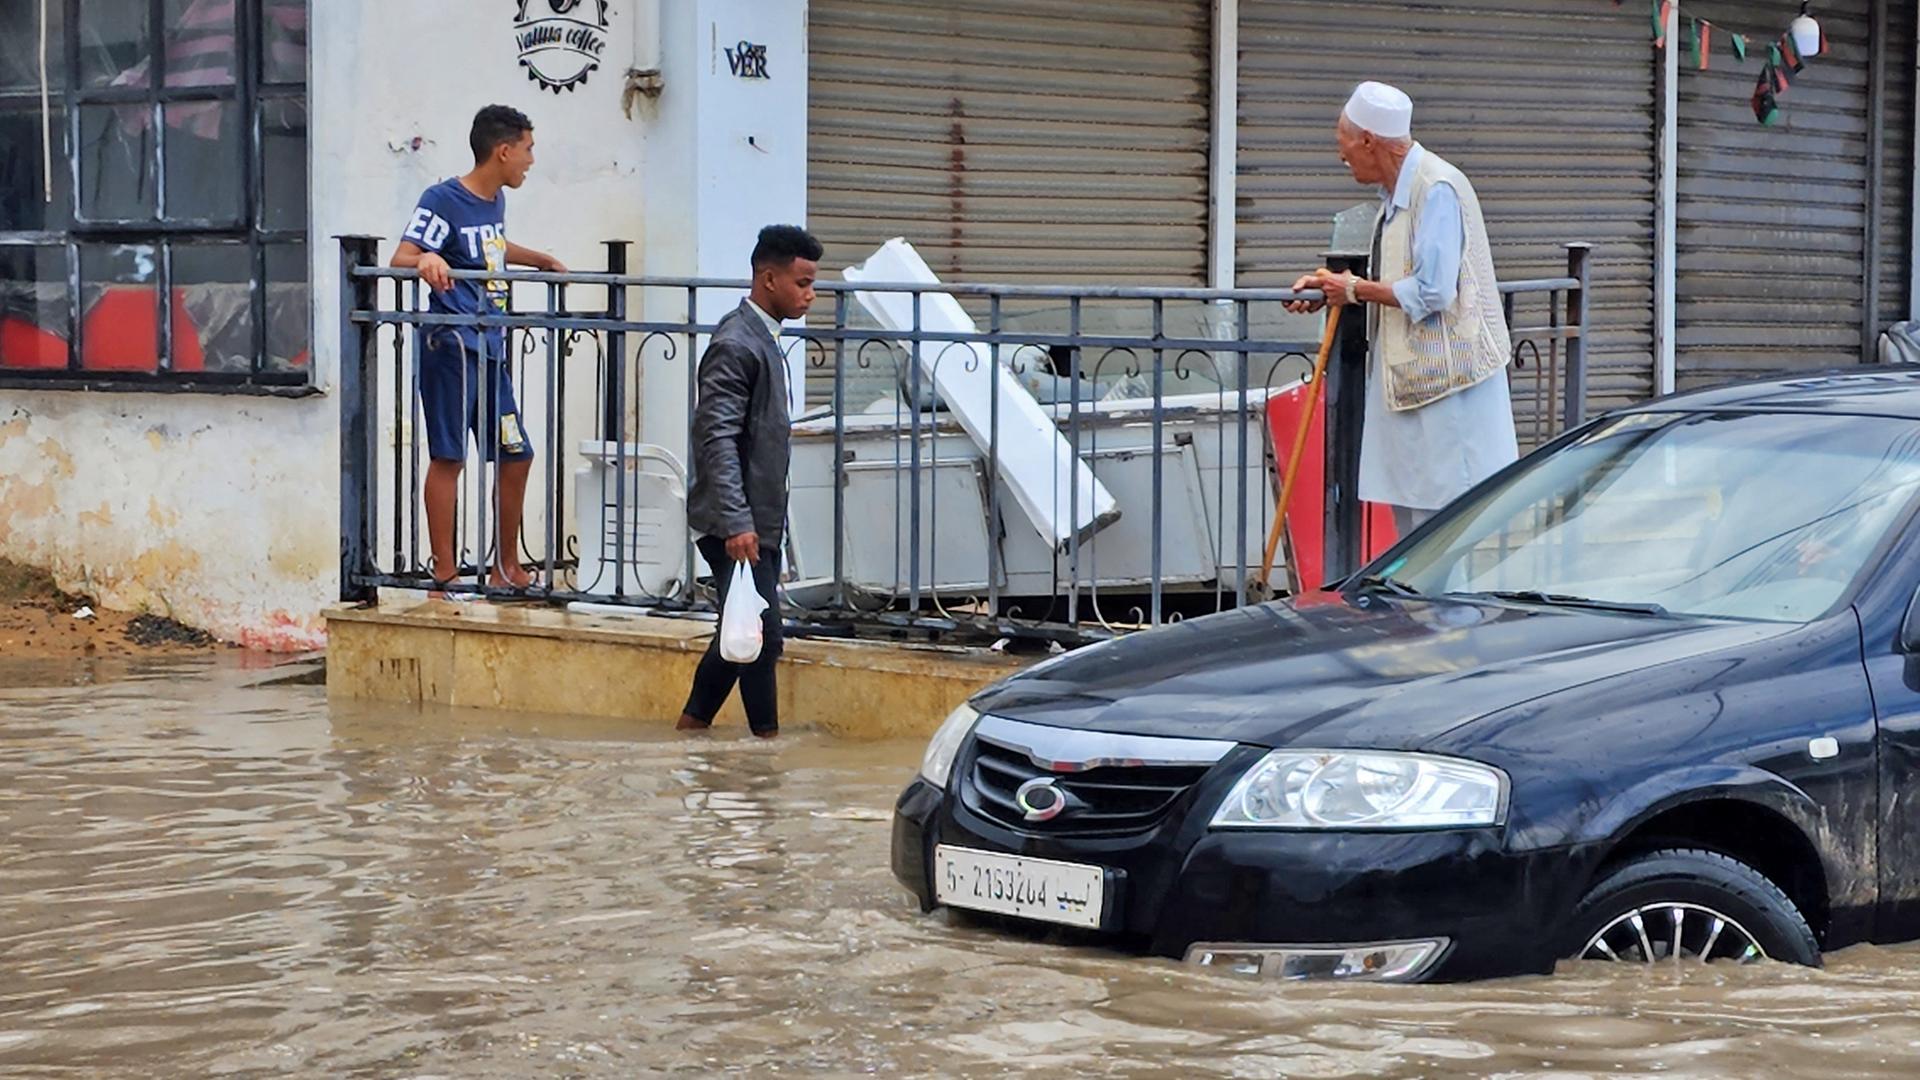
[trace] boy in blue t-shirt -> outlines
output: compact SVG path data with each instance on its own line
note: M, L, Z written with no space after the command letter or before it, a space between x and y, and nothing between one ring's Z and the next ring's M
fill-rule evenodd
M444 584L455 578L454 523L469 429L478 441L482 460L500 463L497 550L491 584L522 589L532 583L518 556L520 523L533 452L515 401L502 327L427 326L419 336L418 382L431 460L424 491L434 581ZM508 282L493 280L452 280L449 271L501 271L512 263L555 273L567 269L554 256L515 245L506 238L504 188L520 188L534 162L532 124L523 113L503 105L489 105L476 114L469 137L476 164L469 174L437 184L422 195L390 265L415 269L431 290L430 313L503 316L508 311Z

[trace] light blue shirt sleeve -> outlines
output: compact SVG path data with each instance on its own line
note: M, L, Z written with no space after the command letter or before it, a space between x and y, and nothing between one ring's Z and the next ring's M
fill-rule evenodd
M1422 322L1451 306L1456 297L1465 243L1464 228L1457 194L1448 183L1435 183L1428 191L1413 238L1414 273L1392 287L1401 307L1412 322Z

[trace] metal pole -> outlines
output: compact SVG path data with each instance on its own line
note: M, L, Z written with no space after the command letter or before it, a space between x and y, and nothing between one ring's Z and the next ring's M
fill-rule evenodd
M1248 599L1248 572L1250 561L1247 546L1249 512L1249 442L1247 428L1249 381L1252 353L1248 347L1250 336L1250 313L1248 301L1241 300L1237 302L1236 332L1240 349L1237 355L1237 402L1235 414L1237 467L1237 502L1235 550L1236 554L1236 606L1244 606ZM1269 483L1263 474L1262 483Z
M1001 369L1000 364L1000 343L996 340L990 346L991 380L987 478L988 492L987 544L988 554L988 621L997 621L1000 613L1001 545L1003 540L999 496L1001 480L999 454ZM1002 328L1002 301L998 295L989 299L989 331L997 338Z
M394 336L396 363L396 393L406 398L409 436L407 443L408 468L407 503L408 569L417 574L422 564L420 554L421 520L423 508L421 450L424 429L422 404L419 393L420 333L418 326L395 326ZM404 308L416 312L421 310L418 279L411 282L394 282L395 307L402 308L402 295L408 297ZM409 374L407 339L412 341L412 372Z
M413 402L412 383L406 376L405 325L396 322L392 328L393 357L392 398L392 417L394 437L392 443L392 489L395 494L392 507L393 537L391 570L413 569L404 558L408 511L418 505L418 493L407 487L405 469L407 455L402 453L400 434L408 430L407 419ZM395 309L404 309L405 282L392 281ZM410 496L404 506L398 497L401 491L408 491ZM367 334L377 337L377 328L369 328ZM379 282L374 282L377 298Z
M1656 238L1655 259L1654 396L1674 393L1677 377L1677 206L1678 104L1679 4L1674 4L1665 31L1667 46L1661 54L1660 93L1656 101L1659 140L1657 158L1658 170L1655 197Z
M614 555L615 559L614 596L625 596L625 572L628 517L626 513L626 454L624 392L625 332L616 328L608 332L608 361L602 406L603 430L608 433L615 446L614 490L615 496ZM605 241L607 272L612 275L624 275L627 271L628 241ZM608 284L606 317L617 325L626 319L626 288L617 284ZM693 568L690 561L688 567L690 579Z
M921 347L923 293L916 291L913 295L912 320L913 337L910 353L910 447L908 544L909 586L909 615L917 615L920 607L921 572L920 546L921 542L922 452L920 437L922 412L931 405L930 400L922 400L924 368ZM928 398L932 399L934 392L928 388ZM929 414L929 423L935 419Z
M548 372L548 400L549 482L551 490L548 548L548 588L557 592L557 580L554 574L554 564L561 560L565 537L565 515L568 489L563 447L567 446L564 402L566 398L566 366L572 354L572 337L562 335L558 362L551 365ZM567 314L566 286L560 286L558 299L561 316ZM576 567L576 586L579 579Z
M544 566L546 588L551 592L556 591L555 563L562 536L561 522L564 509L564 474L559 466L563 456L557 424L560 411L556 384L557 374L563 362L561 340L566 332L551 328L547 334L546 377L546 451L552 466L548 473L545 509L547 520ZM548 312L558 315L565 313L564 286L551 284L548 288Z
M621 348L624 344L624 332L612 329L609 333L609 361L605 375L604 398L602 405L602 431L610 434L623 430L624 365ZM626 275L630 241L605 241L607 274ZM609 284L606 311L608 320L624 321L626 314L626 290L624 286Z
M1369 352L1368 319L1364 317L1341 320L1334 352L1326 370L1325 411L1325 491L1323 503L1324 575L1328 582L1343 580L1359 570L1362 557L1362 513L1357 491ZM1329 254L1326 261L1331 270L1368 276L1369 256ZM1302 582L1302 588L1312 588L1321 583Z
M1591 245L1586 243L1568 244L1568 275L1580 283L1567 297L1567 322L1573 329L1566 353L1566 389L1564 403L1563 430L1570 430L1584 423L1587 409L1587 398L1591 309Z
M698 475L697 447L694 442L693 422L698 402L700 356L696 348L699 338L696 329L699 324L698 308L699 286L691 285L686 288L685 327L687 349L686 356L684 443L688 489L689 493ZM699 556L690 526L685 533L686 594L690 601L695 595L694 584L699 575Z
M1869 6L1868 152L1866 166L1866 212L1863 245L1862 361L1871 362L1877 359L1882 277L1880 249L1884 183L1885 144L1884 133L1888 84L1887 71L1888 6L1886 0L1872 0Z
M1212 145L1210 159L1209 228L1209 286L1218 289L1234 288L1237 239L1237 161L1238 123L1239 0L1213 0Z
M1069 414L1069 538L1069 591L1066 622L1077 627L1079 620L1080 548L1078 468L1081 464L1080 451L1080 397L1082 356L1079 341L1082 331L1082 298L1076 296L1069 300L1069 335L1073 342L1068 348L1070 409ZM1092 463L1087 463L1090 473Z
M833 572L835 609L843 611L848 608L845 578L846 451L845 446L846 379L845 366L846 338L849 293L838 291L835 295L834 331L835 335L833 402L834 419L833 470Z
M492 567L505 556L498 550L500 434L496 416L496 378L493 368L489 329L476 326L478 363L473 370L478 383L475 390L482 420L475 441L479 454L476 468L462 473L473 477L476 548L476 581L483 595L490 586ZM509 285L509 311L518 311ZM503 355L500 361L504 369L507 358ZM467 400L463 387L462 401Z
M376 236L341 236L340 302L341 306L340 435L340 526L341 534L340 597L343 602L369 602L377 598L377 589L359 584L360 577L372 574L373 535L372 484L376 455L375 408L377 347L373 328L355 320L355 314L371 314L375 306L376 280L356 277L355 270L376 264L378 240Z
M1163 595L1164 425L1164 349L1155 348L1153 363L1152 462L1153 494L1151 511L1150 626L1157 627L1162 623ZM1157 342L1164 337L1164 300L1154 300L1152 311L1152 333Z

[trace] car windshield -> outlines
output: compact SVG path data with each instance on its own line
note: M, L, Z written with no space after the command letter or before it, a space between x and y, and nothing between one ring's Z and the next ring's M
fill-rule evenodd
M1839 602L1920 487L1920 423L1889 418L1777 413L1648 414L1618 417L1555 452L1530 461L1499 485L1471 497L1433 532L1370 573L1427 595L1489 594L1542 603L1598 605L1716 617L1802 622L1817 618Z

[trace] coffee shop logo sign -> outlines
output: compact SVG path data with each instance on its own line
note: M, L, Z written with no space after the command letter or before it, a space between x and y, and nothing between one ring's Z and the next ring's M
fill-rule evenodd
M528 78L557 93L564 89L570 91L583 84L590 73L596 70L607 43L609 0L518 0L514 27L520 65L528 70Z

